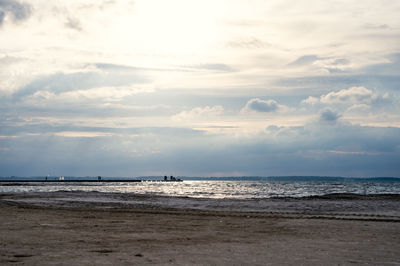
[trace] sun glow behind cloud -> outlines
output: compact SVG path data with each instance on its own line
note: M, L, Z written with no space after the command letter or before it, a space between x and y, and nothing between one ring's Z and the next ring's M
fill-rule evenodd
M136 1L132 9L117 16L113 16L110 20L110 24L105 25L106 34L102 31L97 32L95 38L102 41L104 46L111 51L116 51L127 56L125 59L121 58L126 64L128 60L135 58L135 65L150 67L169 67L189 64L194 61L190 57L197 58L202 55L207 59L215 48L218 41L220 28L218 24L218 17L221 13L221 3L214 3L210 1L199 2L175 0L171 1Z

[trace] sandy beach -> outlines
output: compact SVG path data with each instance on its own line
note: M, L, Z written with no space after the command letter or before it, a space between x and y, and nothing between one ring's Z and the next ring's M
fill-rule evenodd
M268 199L261 201L242 201L206 200L99 193L82 193L59 192L51 193L0 194L0 265L7 265L231 265L400 265L400 202L398 196L383 196L361 197L342 195L302 199Z

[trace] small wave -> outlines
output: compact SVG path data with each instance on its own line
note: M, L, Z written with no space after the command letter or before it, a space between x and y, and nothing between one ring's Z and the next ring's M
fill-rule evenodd
M396 200L400 200L400 194L396 194L396 193L392 194L388 193L380 194L368 194L348 193L329 193L331 194L320 195L316 195L303 197L301 198L318 199L329 199L336 200L341 199L352 200L352 199L356 200L363 199L367 200L371 199L375 199Z

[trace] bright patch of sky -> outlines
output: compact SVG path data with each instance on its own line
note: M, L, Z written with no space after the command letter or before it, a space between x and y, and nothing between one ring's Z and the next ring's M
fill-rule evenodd
M184 0L86 1L0 0L0 176L15 175L96 175L126 176L153 175L279 175L400 176L400 45L400 1L356 0L298 1L275 0L191 1Z

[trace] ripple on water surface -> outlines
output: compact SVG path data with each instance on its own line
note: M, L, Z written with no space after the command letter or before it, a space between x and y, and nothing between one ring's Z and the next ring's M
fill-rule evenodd
M173 196L180 196L200 198L236 198L240 199L253 198L288 197L301 197L315 195L324 195L334 193L376 194L400 194L400 182L281 182L259 181L185 181L183 182L149 182L127 183L120 182L110 183L37 183L33 185L30 183L15 185L0 186L0 193L44 192L65 191L92 191L122 193L147 194Z

